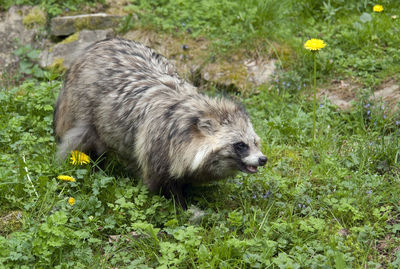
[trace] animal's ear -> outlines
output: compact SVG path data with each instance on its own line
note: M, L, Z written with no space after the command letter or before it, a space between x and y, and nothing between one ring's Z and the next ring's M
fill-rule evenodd
M211 118L199 118L197 122L197 129L201 132L206 135L213 135L215 131L216 125L215 120L214 120Z

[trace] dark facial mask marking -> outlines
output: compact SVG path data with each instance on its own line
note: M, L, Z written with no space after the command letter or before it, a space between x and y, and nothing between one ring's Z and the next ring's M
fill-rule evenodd
M240 142L236 142L238 143L233 144L233 147L235 152L240 158L241 159L249 155L249 146L242 141Z

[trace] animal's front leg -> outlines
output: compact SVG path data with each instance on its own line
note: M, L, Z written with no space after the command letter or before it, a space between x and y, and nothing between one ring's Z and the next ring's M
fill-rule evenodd
M181 209L187 210L187 205L186 200L183 193L184 184L181 183L174 180L169 180L167 184L165 184L162 188L162 194L167 197L171 197L172 196L177 203L183 208Z

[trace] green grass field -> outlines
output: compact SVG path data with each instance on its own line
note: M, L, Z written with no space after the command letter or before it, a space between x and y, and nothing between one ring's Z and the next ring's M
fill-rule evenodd
M398 108L370 98L374 89L387 80L399 81L400 59L400 6L394 1L375 2L350 0L316 1L273 0L169 1L132 1L126 9L138 12L142 24L133 26L180 35L201 36L210 40L214 54L222 57L240 51L263 53L275 44L275 57L280 61L276 77L271 83L234 96L244 103L263 142L263 151L269 158L267 165L254 175L241 174L226 181L190 188L188 203L202 210L183 211L171 200L149 193L139 178L132 178L115 159L109 160L103 171L96 164L74 165L68 160L59 165L54 158L56 144L52 135L52 116L54 103L62 84L62 78L55 72L41 69L33 63L37 53L26 48L18 51L20 58L28 63L11 85L6 82L0 91L0 268L339 268L400 268L400 116ZM302 45L311 37L323 39L328 45L317 54L319 84L329 85L333 79L353 80L360 84L358 97L350 111L341 111L325 99L317 103L316 138L312 139L313 117L312 90L312 55ZM59 175L73 176L77 181L70 182L57 179ZM374 4L382 4L385 10L380 13L371 11ZM75 7L84 1L67 0L64 4ZM48 8L52 1L35 1ZM68 201L70 196L76 200L72 206ZM20 3L34 3L28 0Z

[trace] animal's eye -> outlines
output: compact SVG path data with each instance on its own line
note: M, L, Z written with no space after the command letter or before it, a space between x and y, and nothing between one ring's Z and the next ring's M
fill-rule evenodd
M248 149L248 145L243 142L237 142L239 143L235 143L234 146L235 150L240 151L244 151Z

